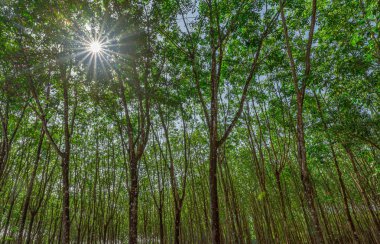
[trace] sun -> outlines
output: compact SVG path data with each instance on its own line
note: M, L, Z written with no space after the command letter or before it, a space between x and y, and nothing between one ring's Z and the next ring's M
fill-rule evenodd
M93 53L98 53L102 51L102 47L101 43L98 42L98 41L94 41L90 43L88 48L90 52L91 51Z
M76 60L79 64L83 65L88 74L91 70L92 79L96 80L98 74L107 75L113 70L113 63L116 57L118 57L120 54L114 51L119 44L117 42L117 37L111 38L107 35L110 33L104 32L103 25L97 28L92 28L91 26L85 25L85 30L81 30L77 40L75 40L77 46L75 56ZM99 32L95 32L96 29Z

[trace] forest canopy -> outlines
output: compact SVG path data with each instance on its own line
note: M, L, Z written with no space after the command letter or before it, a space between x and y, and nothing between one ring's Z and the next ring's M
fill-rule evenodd
M371 0L136 0L2 0L0 6L0 243L325 243L380 243L380 1Z

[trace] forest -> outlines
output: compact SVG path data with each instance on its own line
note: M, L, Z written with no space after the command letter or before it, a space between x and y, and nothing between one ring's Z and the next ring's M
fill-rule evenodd
M0 243L225 243L313 243L380 243L380 1L371 0L0 0Z

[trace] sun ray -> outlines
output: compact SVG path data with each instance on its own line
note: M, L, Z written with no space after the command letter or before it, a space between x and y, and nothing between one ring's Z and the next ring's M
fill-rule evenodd
M109 77L118 68L113 65L117 58L130 58L130 55L120 52L118 49L123 46L119 42L123 35L114 33L116 26L121 23L117 23L109 28L105 25L107 24L103 22L98 26L94 29L94 27L76 31L81 34L74 41L74 46L71 51L75 54L71 55L80 59L79 63L84 65L86 63L85 71L91 80L95 80L101 77Z
M96 80L97 74L97 55L98 57L97 53L93 53L94 57L94 67L93 68L94 80Z
M100 58L100 62L99 62L101 66L103 71L107 78L108 79L112 78L110 73L109 75L109 72L107 72L106 66L108 66L112 69L111 65L108 61L103 55L101 52L99 55Z
M107 50L103 50L103 52L110 56L115 55L123 57L127 57L127 58L131 56L127 54L118 53L108 49Z
M88 52L86 56L82 58L79 62L81 64L87 59L88 59L89 56L93 54L89 52Z

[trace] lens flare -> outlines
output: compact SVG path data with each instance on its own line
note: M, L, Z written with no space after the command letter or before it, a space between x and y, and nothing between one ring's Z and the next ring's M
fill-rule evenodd
M100 53L98 52L102 51L102 45L97 41L93 41L95 42L91 42L89 46L89 50L93 53Z

